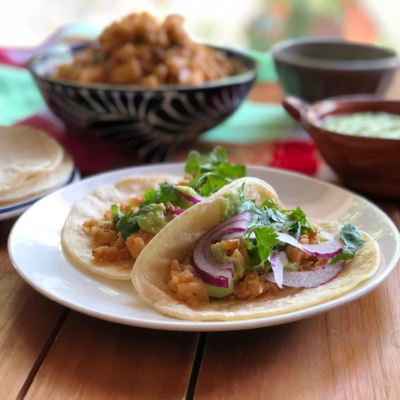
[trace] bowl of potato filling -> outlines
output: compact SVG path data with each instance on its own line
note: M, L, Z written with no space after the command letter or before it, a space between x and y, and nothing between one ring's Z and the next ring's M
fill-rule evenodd
M183 18L178 15L170 15L161 23L147 13L129 15L107 27L96 41L74 46L58 46L34 56L29 64L29 68L48 106L65 124L69 133L101 138L132 146L139 157L149 160L165 159L178 143L189 140L221 123L236 110L248 93L257 76L258 69L256 63L250 58L236 50L206 45L194 42L183 28Z

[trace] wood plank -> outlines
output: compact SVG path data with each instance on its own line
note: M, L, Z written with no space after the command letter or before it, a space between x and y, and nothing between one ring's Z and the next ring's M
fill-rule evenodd
M8 255L7 244L8 237L12 227L14 224L16 219L10 219L12 220L0 221L0 270L14 271L11 261Z
M124 326L94 319L72 311L38 373L27 395L27 399L108 399L182 399L186 394L199 335L195 333L159 331Z
M246 331L215 333L208 334L206 345L195 393L195 400L214 398L223 399L288 399L397 399L400 395L400 274L399 265L388 279L370 294L356 301L324 314L309 319L275 327ZM399 228L400 220L398 211L393 203L380 203Z
M16 272L0 270L0 375L0 399L13 399L23 390L26 381L29 385L30 374L34 367L58 322L62 317L64 308L49 300L33 290L18 276ZM1 262L5 263L3 257Z
M42 352L63 315L65 309L37 293L24 282L14 270L7 251L7 238L16 219L0 222L0 361L0 399L12 399L23 393L31 378L32 373L41 357Z

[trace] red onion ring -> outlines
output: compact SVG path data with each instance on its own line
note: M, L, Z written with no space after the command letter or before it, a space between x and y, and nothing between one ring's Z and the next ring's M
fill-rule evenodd
M342 260L334 264L321 266L307 271L300 271L296 272L288 271L283 271L283 275L282 284L284 286L300 288L303 287L307 288L311 288L319 286L328 282L337 276L344 266L345 262L346 261ZM277 280L275 276L275 272L266 275L266 279L271 282L278 284Z
M338 235L335 235L332 239L327 242L316 244L302 244L296 239L290 235L286 233L276 232L277 236L280 241L291 245L302 250L308 254L319 257L328 258L332 258L343 251L343 245Z
M200 277L206 283L216 287L220 287L229 288L234 277L235 263L231 261L225 263L216 261L213 257L211 251L211 245L222 238L228 235L235 235L235 237L246 231L251 219L251 212L244 212L231 217L224 221L205 234L197 243L194 248L191 259L191 263Z
M283 279L283 268L288 262L289 261L287 255L285 251L276 251L271 254L270 259L273 274L275 281L275 282L280 289L284 288L283 287L282 285Z
M205 198L199 195L195 196L190 195L186 193L185 193L177 188L176 189L180 196L184 198L186 200L194 204L200 203L201 202L205 200Z
M172 215L173 214L177 216L181 214L186 210L182 209L175 209L172 211Z

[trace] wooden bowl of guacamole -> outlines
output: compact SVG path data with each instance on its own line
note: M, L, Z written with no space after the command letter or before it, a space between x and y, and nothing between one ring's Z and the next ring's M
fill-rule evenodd
M336 99L331 99L311 104L294 97L288 97L283 101L283 105L287 112L310 134L328 165L335 171L343 183L349 187L363 193L379 197L400 199L400 101L390 101L372 96L349 96Z

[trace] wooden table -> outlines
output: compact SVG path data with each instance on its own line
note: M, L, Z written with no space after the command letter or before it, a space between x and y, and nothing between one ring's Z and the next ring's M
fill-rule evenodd
M400 272L397 268L384 283L363 298L319 316L280 326L245 331L212 333L195 333L158 331L124 326L98 320L68 309L47 299L30 288L15 272L7 252L7 237L15 220L0 222L0 399L184 399L319 399L400 399ZM378 203L400 229L399 207L392 202ZM253 98L266 99L263 88L253 90ZM280 94L276 90L271 92L277 100Z

